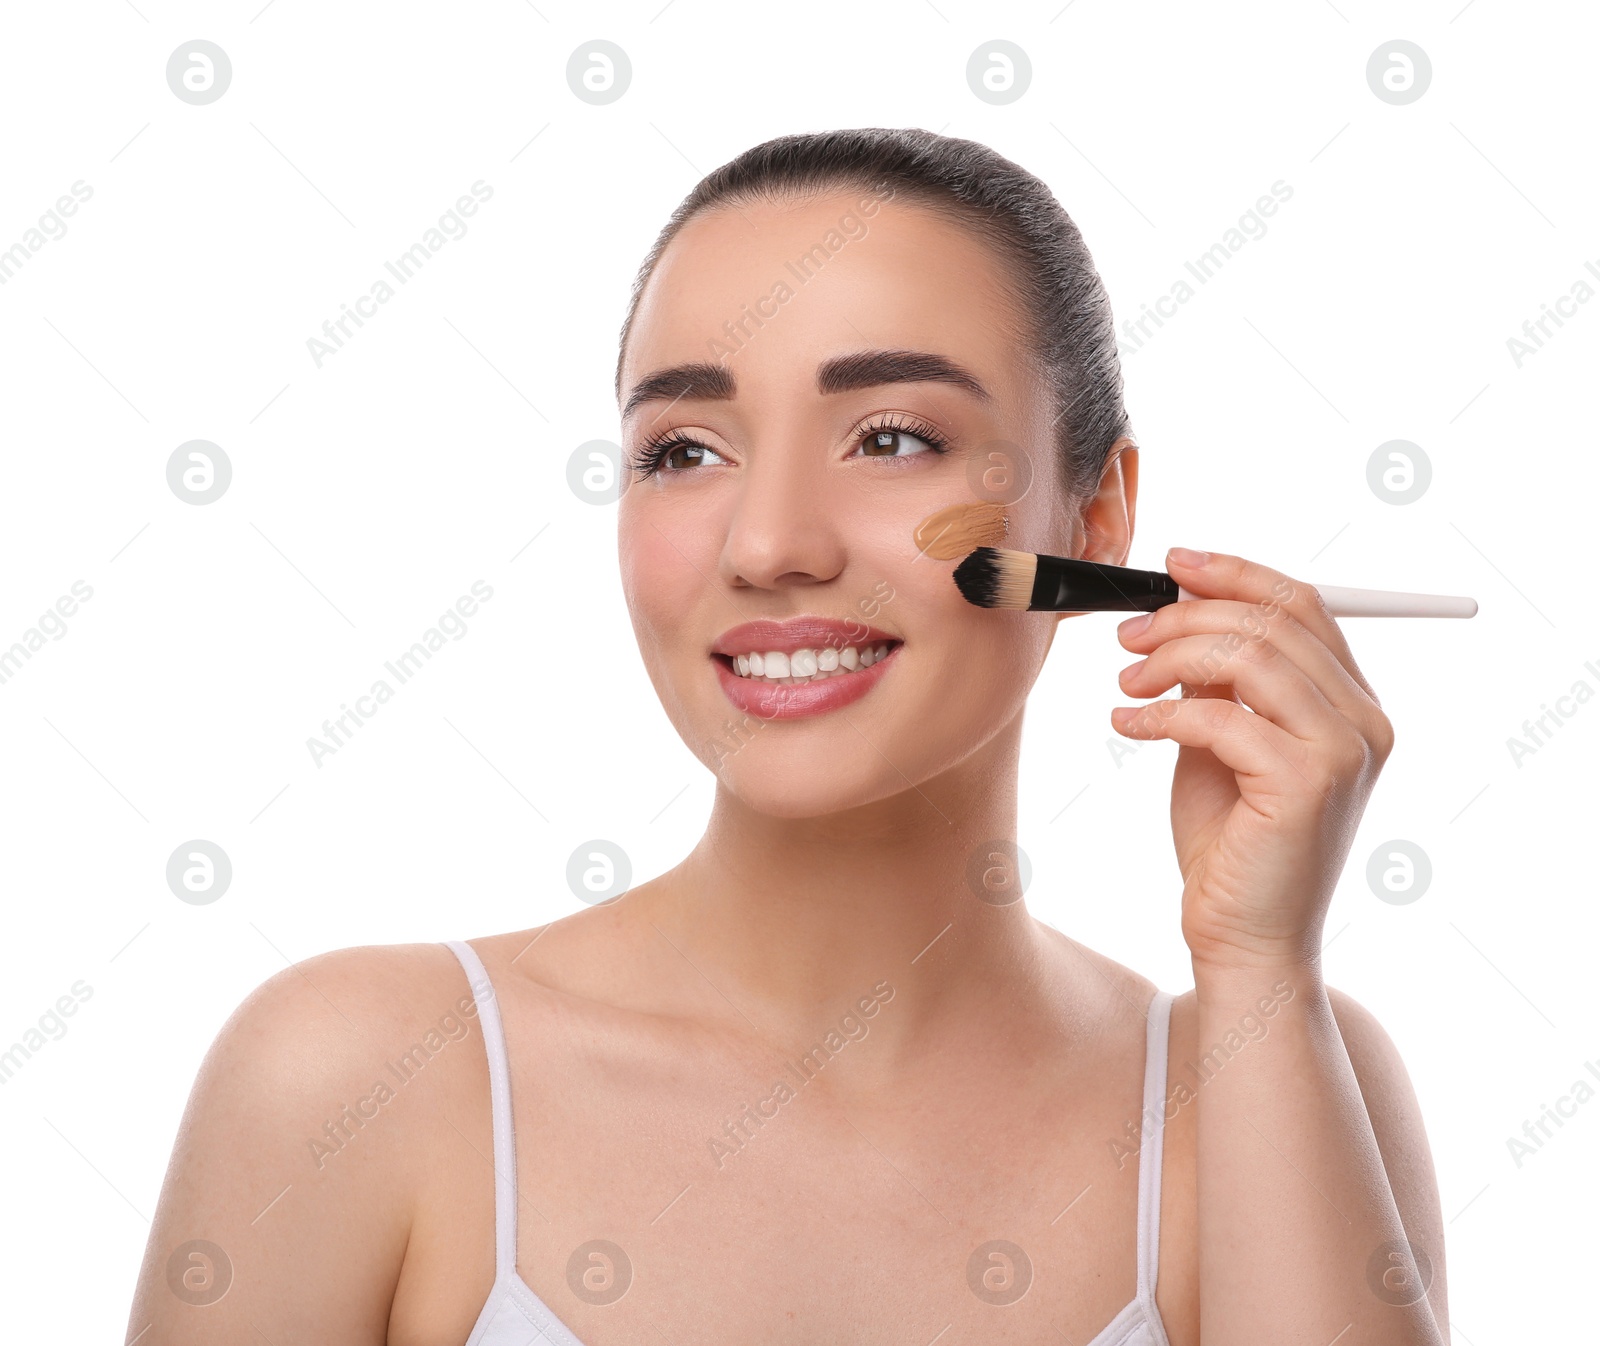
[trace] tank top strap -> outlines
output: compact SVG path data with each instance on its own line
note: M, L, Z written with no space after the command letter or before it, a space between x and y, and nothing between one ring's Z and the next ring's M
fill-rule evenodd
M494 990L484 965L475 950L465 942L454 940L445 942L460 961L472 989L487 1056L490 1081L495 1202L496 1278L515 1276L517 1200L516 1161L508 1059L502 1023Z
M1159 1260L1159 1224L1170 1014L1174 994L1158 990L1151 1000L1147 1017L1145 1072L1141 1129L1145 1137L1140 1147L1137 1252L1137 1294L1149 1319L1159 1321L1154 1300Z

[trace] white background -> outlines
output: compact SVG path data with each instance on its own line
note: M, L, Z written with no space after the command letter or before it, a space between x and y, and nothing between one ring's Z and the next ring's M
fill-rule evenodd
M722 3L329 5L102 3L8 7L0 56L0 250L18 242L77 180L94 194L1 288L0 648L82 580L94 595L0 690L7 936L0 950L0 1050L82 980L93 996L0 1087L7 1336L28 1341L68 1320L74 1340L121 1334L159 1186L196 1065L231 1009L284 964L341 946L469 937L539 924L579 906L564 875L573 848L598 836L622 845L639 880L672 865L695 841L713 780L674 736L640 667L616 577L614 512L568 490L572 449L618 433L611 379L629 282L656 230L701 174L771 135L855 125L912 125L984 141L1046 179L1085 233L1121 319L1137 316L1280 179L1294 190L1268 227L1124 365L1144 471L1134 563L1155 566L1171 544L1236 551L1313 581L1469 593L1482 603L1475 621L1344 623L1399 735L1328 918L1327 977L1378 1015L1407 1060L1429 1128L1447 1226L1453 1336L1466 1343L1573 1339L1590 1318L1599 1097L1518 1167L1506 1141L1600 1062L1591 832L1599 696L1518 765L1506 741L1580 679L1600 693L1591 537L1598 475L1592 401L1600 303L1586 304L1518 367L1506 341L1600 262L1592 83L1600 26L1588 5L1285 3L919 3L794 7ZM1123 662L1109 617L1065 625L1029 708L1020 826L1038 915L1178 992L1190 985L1166 815L1172 748L1148 744L1117 765L1107 718ZM495 594L448 647L320 769L305 742L479 579ZM319 369L305 344L480 179L494 190L469 227ZM594 37L620 44L634 72L622 99L591 107L568 89L567 57ZM234 69L223 98L194 107L167 88L168 55L195 37L220 44ZM234 480L213 505L182 503L165 480L173 449L197 437L223 446ZM231 857L232 886L209 906L177 901L164 876L169 855L199 837ZM1420 44L1433 63L1426 95L1395 107L1368 88L1368 56L1395 37ZM1423 498L1398 507L1368 488L1368 457L1396 437L1422 446L1434 472ZM1383 903L1366 882L1367 857L1395 838L1424 848L1433 881L1414 903ZM1030 54L1029 91L997 107L968 90L968 56L997 37Z

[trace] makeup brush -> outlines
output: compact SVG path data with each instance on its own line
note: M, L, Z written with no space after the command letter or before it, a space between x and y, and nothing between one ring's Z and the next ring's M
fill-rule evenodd
M1152 611L1171 603L1196 597L1165 572L1101 564L1089 561L983 546L973 551L955 568L953 577L964 598L982 608L1063 612L1116 611ZM1478 609L1474 598L1316 585L1332 616L1472 617Z

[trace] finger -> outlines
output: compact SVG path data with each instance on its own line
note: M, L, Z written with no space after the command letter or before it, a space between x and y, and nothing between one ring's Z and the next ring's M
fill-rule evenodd
M1118 628L1120 642L1132 653L1148 653L1163 643L1186 636L1209 636L1219 654L1240 650L1244 645L1266 641L1275 645L1314 682L1329 704L1358 724L1367 725L1375 710L1372 698L1354 679L1328 646L1283 607L1271 612L1258 604L1229 600L1197 598L1167 605L1148 615L1142 628L1136 628L1140 618L1129 619Z
M1145 659L1123 671L1118 680L1128 696L1156 697L1181 681L1199 687L1227 686L1235 690L1243 704L1307 744L1359 735L1356 727L1333 707L1307 674L1269 640L1242 641L1231 647L1212 632L1169 640L1161 644Z
M1193 553L1179 547L1169 550L1166 570L1188 591L1200 597L1237 599L1258 604L1266 610L1281 607L1324 643L1359 688L1376 703L1377 696L1361 672L1343 634L1315 587L1255 562L1225 553ZM1187 554L1207 558L1198 565L1184 559Z
M1283 770L1285 763L1303 752L1303 745L1263 716L1255 715L1236 702L1220 698L1196 697L1160 700L1141 707L1117 707L1112 710L1113 729L1127 737L1144 740L1168 739L1183 746L1207 749L1226 766L1240 774L1253 777L1266 777Z

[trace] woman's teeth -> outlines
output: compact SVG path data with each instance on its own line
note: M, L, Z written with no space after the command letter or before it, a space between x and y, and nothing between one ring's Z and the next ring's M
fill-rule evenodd
M867 668L884 658L891 646L885 642L874 646L796 650L791 653L772 652L733 656L731 661L737 676L788 685L817 681Z

